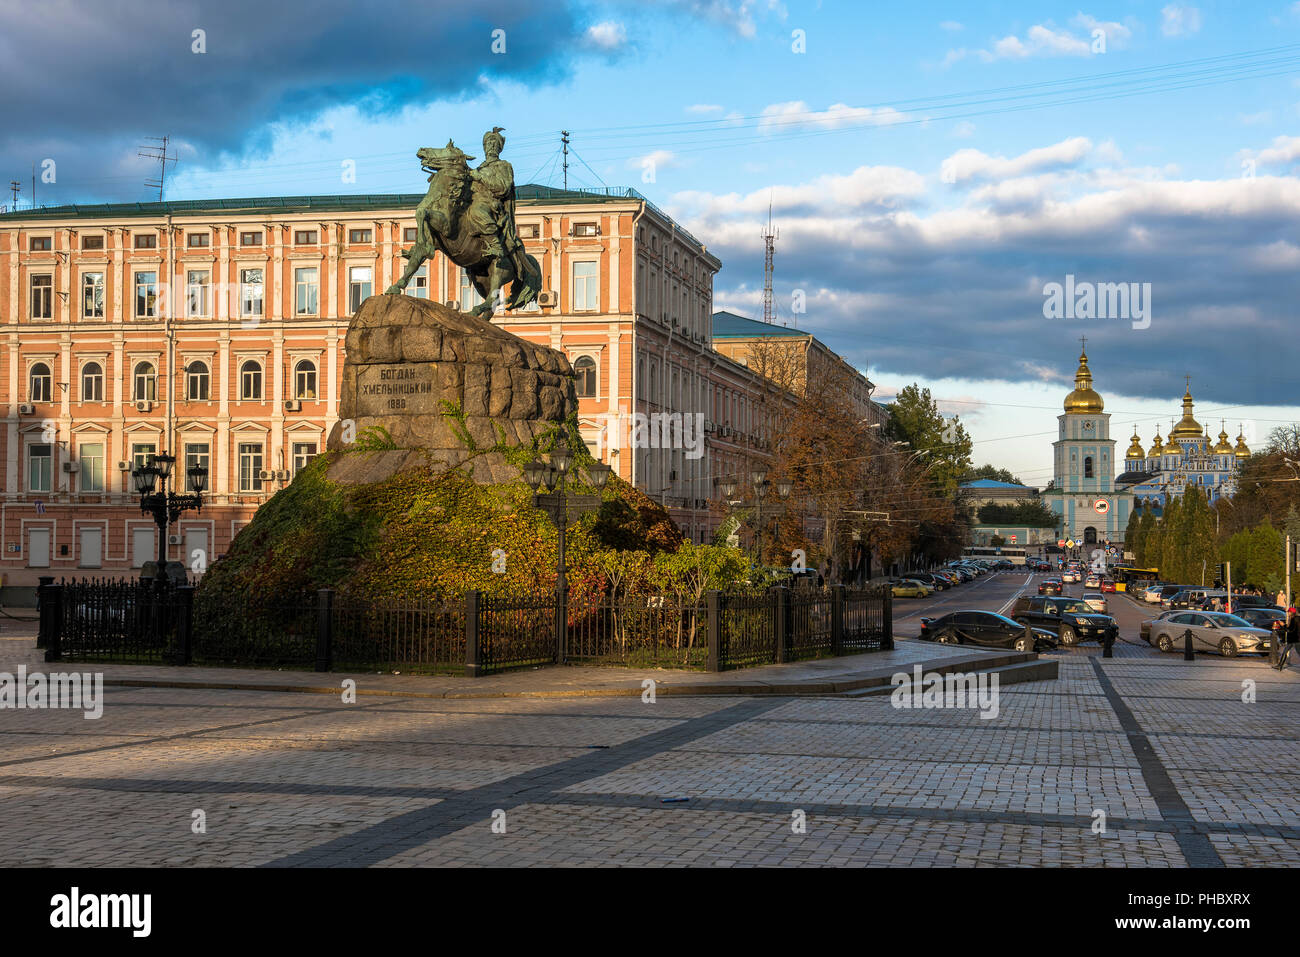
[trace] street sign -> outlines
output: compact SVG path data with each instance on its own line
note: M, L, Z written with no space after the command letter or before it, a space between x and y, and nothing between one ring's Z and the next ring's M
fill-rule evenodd
M1058 540L1057 542L1057 546L1060 547L1065 547L1067 544L1066 540Z
M1013 545L1017 543L1017 536L1015 535L1011 535L1010 537L1010 541Z
M1099 514L1106 514L1108 511L1110 506L1108 501L1104 499L1097 499L1093 504L1094 510Z
M46 509L43 501L39 499L35 501L35 509L37 514L45 514Z
M1066 547L1070 548L1074 548L1076 544L1071 538L1065 542Z

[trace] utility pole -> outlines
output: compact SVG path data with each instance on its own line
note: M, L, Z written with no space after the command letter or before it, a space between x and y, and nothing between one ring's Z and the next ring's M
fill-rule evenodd
M1288 534L1285 541L1285 583L1287 606L1290 607L1292 602L1291 579L1292 557L1291 536Z
M764 322L770 324L774 323L773 286L773 274L774 242L779 233L772 227L772 210L770 202L768 224L762 235L765 243L764 284L763 300L764 312Z
M569 132L562 129L561 134L563 158L562 166L563 176L563 187L567 192L568 149L569 143Z
M11 180L9 186L12 194L11 211L17 211L18 197L21 187L20 181L15 180Z
M146 181L145 185L149 188L157 188L159 192L159 203L163 200L164 195L166 166L169 161L174 163L177 158L168 153L169 136L145 138L158 142L159 146L142 145L138 152L138 156L156 160L160 163L160 172L157 182Z

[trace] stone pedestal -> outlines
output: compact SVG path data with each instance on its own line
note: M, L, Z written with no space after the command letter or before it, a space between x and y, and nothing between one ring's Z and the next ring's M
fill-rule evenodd
M465 427L480 450L500 442L499 425L507 445L531 444L535 437L564 421L577 406L570 364L562 352L530 343L495 326L441 304L404 295L383 295L367 298L352 320L347 333L339 422L330 433L327 446L330 451L348 451L344 431L358 437L375 426L385 428L400 451L364 456L343 456L329 472L335 481L377 481L376 469L390 474L418 461L453 466L464 464L470 453L443 413L443 401L456 402L465 414ZM519 478L518 469L504 463L499 455L476 456L470 465L478 481L507 481Z

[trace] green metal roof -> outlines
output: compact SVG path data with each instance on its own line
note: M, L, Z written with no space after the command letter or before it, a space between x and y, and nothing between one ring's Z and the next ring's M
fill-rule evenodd
M812 334L789 327L757 321L728 311L717 311L712 316L712 339L767 337L796 338L807 338Z

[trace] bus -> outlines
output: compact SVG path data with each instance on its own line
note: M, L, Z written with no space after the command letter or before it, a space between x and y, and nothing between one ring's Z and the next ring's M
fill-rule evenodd
M1026 551L1025 546L1004 545L1002 546L968 546L962 550L962 558L994 561L1001 560L1007 560L1017 565L1026 565Z
M1107 566L1107 576L1112 578L1116 582L1116 591L1131 591L1136 592L1159 580L1159 569L1141 569L1123 565Z

